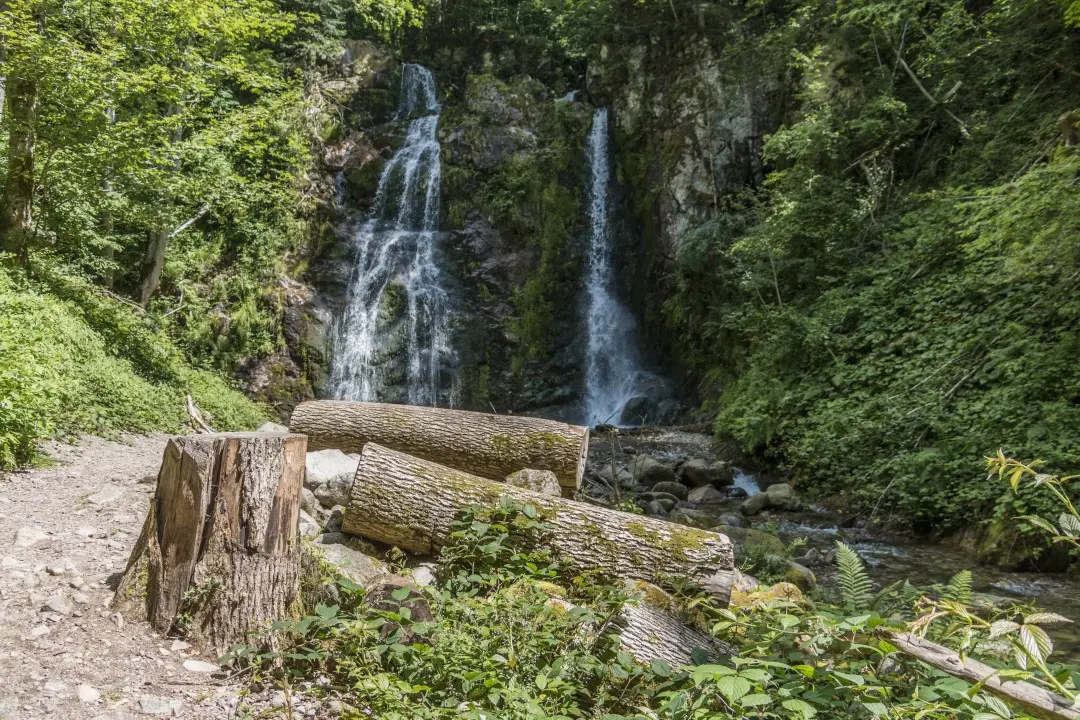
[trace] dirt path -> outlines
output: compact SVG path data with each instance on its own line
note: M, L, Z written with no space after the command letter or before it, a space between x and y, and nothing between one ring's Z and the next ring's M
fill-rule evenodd
M209 674L184 668L184 660L197 659L182 643L157 635L145 623L113 614L107 607L112 595L109 578L123 569L149 504L166 439L162 436L134 437L123 443L90 438L75 446L56 444L49 450L56 463L49 467L0 475L0 720L47 718L119 720L157 716L200 719L234 717L238 690Z

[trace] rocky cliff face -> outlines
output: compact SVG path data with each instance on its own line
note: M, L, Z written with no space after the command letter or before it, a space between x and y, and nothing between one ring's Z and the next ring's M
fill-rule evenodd
M655 36L621 45L603 44L588 66L587 90L595 102L612 106L621 179L628 195L625 210L640 235L634 251L636 262L627 265L633 308L646 319L646 344L666 346L660 315L662 303L669 295L668 279L686 233L716 213L720 199L733 189L763 181L761 150L764 136L777 126L778 104L774 85L745 68L734 71L723 59L723 47L704 37L667 39Z

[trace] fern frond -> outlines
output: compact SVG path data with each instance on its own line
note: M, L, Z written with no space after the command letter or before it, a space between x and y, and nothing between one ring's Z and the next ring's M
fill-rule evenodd
M857 608L864 609L869 605L872 599L872 583L868 573L861 559L855 551L841 541L837 541L837 565L839 573L839 581L842 599L845 605Z
M972 581L972 574L970 570L962 570L954 575L942 592L945 599L951 601L964 605L970 604L973 590Z

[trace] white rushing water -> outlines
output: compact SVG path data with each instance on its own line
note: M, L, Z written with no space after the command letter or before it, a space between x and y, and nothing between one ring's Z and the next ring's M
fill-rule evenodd
M433 74L426 68L412 63L403 65L397 118L411 118L404 145L395 153L382 172L371 214L358 225L353 237L355 257L346 310L338 325L330 385L336 398L367 401L386 400L386 388L392 383L405 388L405 401L420 405L437 405L440 399L440 366L452 356L448 328L448 297L441 285L434 254L440 213L440 146L436 135L440 111Z
M591 171L588 212L590 227L586 276L587 298L585 324L587 338L585 370L585 414L587 424L619 423L622 410L630 399L641 394L655 376L642 370L638 358L635 321L631 313L615 296L611 233L609 228L611 163L609 147L608 109L600 108L595 111L587 146L588 158Z

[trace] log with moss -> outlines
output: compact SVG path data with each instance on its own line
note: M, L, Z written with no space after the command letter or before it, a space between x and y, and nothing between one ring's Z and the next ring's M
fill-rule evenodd
M290 422L291 431L307 434L311 450L334 448L347 452L359 452L370 442L489 479L501 481L508 475L525 468L551 471L555 474L564 493L569 496L579 485L585 468L589 439L589 428L544 419L415 406L322 400L301 403L293 412Z
M550 545L564 558L583 570L599 570L618 578L634 578L669 587L685 579L705 589L726 604L733 579L733 553L731 541L723 535L580 502L550 496L479 477L368 442L363 451L344 516L344 531L417 553L434 554L448 541L452 521L466 508L496 504L504 495L537 508L550 529Z
M145 617L161 633L179 633L222 654L272 621L285 619L299 598L298 518L306 451L306 437L285 433L198 434L173 438L166 446L153 501L114 598L113 607L129 615Z

